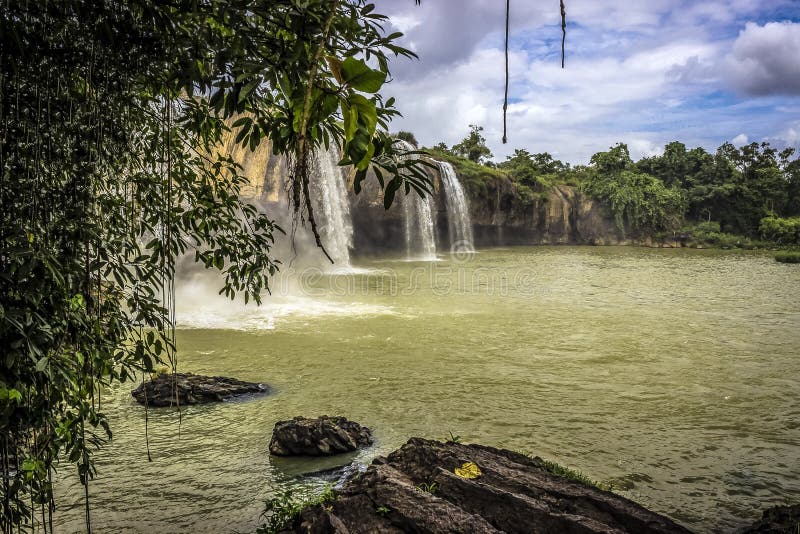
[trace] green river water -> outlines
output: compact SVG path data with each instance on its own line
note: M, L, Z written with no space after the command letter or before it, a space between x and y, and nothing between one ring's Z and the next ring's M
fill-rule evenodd
M253 532L265 500L287 486L307 493L324 482L301 474L333 465L326 460L280 460L270 458L266 448L274 422L297 415L344 415L374 429L377 445L347 458L366 463L396 448L412 436L442 438L452 431L464 440L533 453L580 470L592 478L613 483L616 491L699 532L728 532L755 519L764 507L800 500L800 267L778 263L767 253L610 247L538 247L484 250L467 260L445 256L440 262L363 261L355 273L324 277L309 273L260 309L227 303L195 283L181 288L178 312L180 370L269 383L275 392L265 397L183 409L180 416L170 409L150 410L149 433L153 462L147 462L143 408L132 402L127 384L104 397L115 438L97 456L99 475L90 487L95 532ZM57 486L56 530L71 532L83 529L82 490L68 471L62 471Z

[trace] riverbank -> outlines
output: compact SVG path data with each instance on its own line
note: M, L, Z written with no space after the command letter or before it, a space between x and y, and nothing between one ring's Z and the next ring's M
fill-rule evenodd
M376 459L364 472L352 475L334 491L327 492L306 506L289 506L273 500L266 515L268 521L258 533L271 534L280 532L317 533L378 532L391 533L418 532L491 534L498 533L556 532L567 534L612 532L644 534L689 534L687 530L667 518L650 511L629 500L576 479L554 474L554 469L540 458L480 445L465 445L455 441L444 442L412 438L403 446L386 457Z
M372 532L501 533L557 532L561 534L615 533L648 534L690 534L690 530L619 495L578 473L537 457L481 445L463 445L458 437L445 441L412 438L399 449L384 457L376 458L369 467L361 469L346 467L335 484L307 501L293 500L289 492L268 500L263 516L266 521L257 530L258 534L298 533L341 534L356 532ZM800 527L800 505L769 508L747 528L737 530L737 534L795 534Z

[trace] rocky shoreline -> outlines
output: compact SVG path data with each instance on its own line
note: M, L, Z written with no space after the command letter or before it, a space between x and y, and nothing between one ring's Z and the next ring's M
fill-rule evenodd
M625 498L584 483L554 474L548 470L543 460L492 447L411 438L403 447L387 456L375 459L366 471L349 479L330 502L310 506L301 511L284 532L309 533L425 532L448 533L518 533L541 532L578 533L688 533L688 529Z
M262 527L259 532L337 534L396 533L488 533L641 534L684 534L692 531L670 519L621 496L593 485L585 477L569 476L569 470L554 468L552 463L515 452L482 445L411 438L405 445L385 457L377 457L366 470L345 469L346 477L321 497L305 504L289 504L289 515L284 503L278 523ZM323 417L316 419L297 418L277 423L269 450L274 454L273 443L279 442L278 453L292 449L298 454L332 454L331 434L351 443L339 452L371 444L371 434L368 429L346 419ZM762 518L737 534L797 534L800 530L800 505L771 508L764 512ZM320 453L312 443L315 436L323 440ZM288 445L295 437L300 446ZM370 437L357 443L358 435Z

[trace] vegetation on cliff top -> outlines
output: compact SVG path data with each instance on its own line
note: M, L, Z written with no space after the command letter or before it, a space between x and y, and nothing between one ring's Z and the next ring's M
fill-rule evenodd
M737 147L729 143L722 144L713 155L700 147L692 149L677 141L667 144L663 154L632 161L627 145L622 143L593 155L588 165L573 166L553 158L549 153L535 153L519 148L504 161L496 164L479 155L482 141L479 127L472 126L469 136L449 149L443 142L428 150L433 156L453 163L473 198L486 198L491 182L499 179L513 182L518 204L526 207L537 201L545 201L554 186L563 185L578 187L606 207L620 227L635 237L680 238L714 246L757 246L760 240L773 245L788 246L800 243L800 160L792 148L778 150L766 142Z

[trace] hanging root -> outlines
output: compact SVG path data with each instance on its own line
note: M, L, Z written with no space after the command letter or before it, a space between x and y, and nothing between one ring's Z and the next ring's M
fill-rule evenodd
M564 0L560 0L561 25L562 31L561 55L562 57L562 70L565 66L565 50L566 28L566 14Z
M507 144L507 112L508 102L509 80L509 30L510 8L510 0L506 0L505 40L505 89L503 109L503 132L502 143Z
M318 247L330 262L335 263L326 249L322 242L317 225L317 221L314 217L314 207L311 202L311 192L309 191L310 173L311 149L307 143L301 143L298 147L294 164L294 175L292 178L292 209L295 219L292 225L292 234L294 234L295 223L300 216L302 225L303 219L303 212L307 215L311 230Z
M335 262L324 248L313 212L313 208L309 192L309 163L311 155L311 145L307 137L311 108L314 83L329 34L332 22L339 4L341 0L330 0L329 11L322 34L311 62L307 86L305 90L303 111L301 119L301 127L296 148L292 192L292 205L295 218L302 217L302 207L305 208L316 243L331 263Z
M310 192L310 162L312 153L308 144L302 143L302 148L298 147L295 156L290 194L292 202L293 217L292 230L292 241L294 247L294 235L298 222L302 225L308 220L317 246L331 263L335 263L323 245L314 213Z
M317 245L332 264L335 262L328 253L322 243L315 218L313 214L313 209L309 192L309 178L307 172L307 166L306 168L306 174L302 182L303 190L303 194L305 198L305 205L308 216L308 220Z

